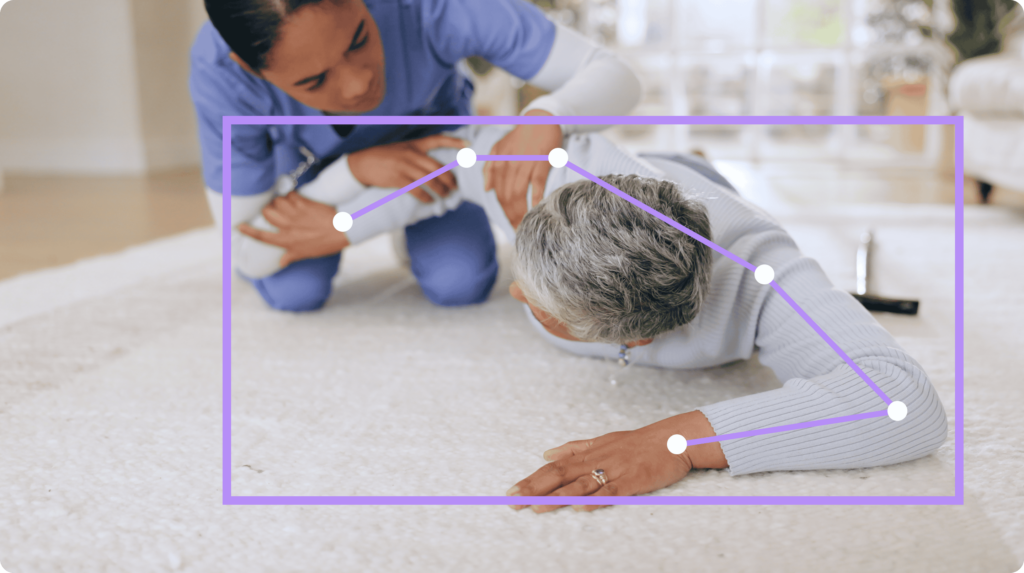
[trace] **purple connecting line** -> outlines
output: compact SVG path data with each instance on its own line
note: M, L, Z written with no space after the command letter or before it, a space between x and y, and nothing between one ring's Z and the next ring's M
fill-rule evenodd
M887 409L873 412L862 413L819 420L798 423L734 433L687 440L686 444L689 446L755 436L801 429L833 424L888 416Z
M668 217L593 175L572 162L568 162L566 166L586 178L659 219L701 243L709 247L751 271L755 271L755 266L720 246L696 233Z
M677 222L595 176L572 162L567 162L566 166L582 176L716 251L751 271L755 271L756 266ZM886 410L844 416L696 439L687 441L687 445L694 445L728 440L826 425L887 416ZM785 291L774 280L769 285L796 310L796 311L865 382L887 404L893 402L863 371ZM352 215L353 219L363 215L440 175L452 169L458 162L452 162L420 179L359 210ZM548 161L548 155L478 155L477 160L528 161Z
M439 169L402 188L371 204L351 214L353 220L357 219L361 216L387 203L411 190L420 186L455 167L458 163L453 161Z
M863 379L886 404L893 402L834 341L821 328L782 288L778 283L772 280L771 285L774 290L795 309L798 314L802 317L859 376Z
M548 155L476 155L477 160L486 161L549 161Z

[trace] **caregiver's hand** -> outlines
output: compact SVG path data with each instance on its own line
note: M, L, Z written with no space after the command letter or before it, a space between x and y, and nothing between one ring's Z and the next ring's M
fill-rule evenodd
M547 161L488 161L483 169L485 191L493 189L513 228L517 228L527 211L527 185L532 184L532 207L542 200L547 177L552 165ZM492 155L546 155L553 149L562 145L562 131L559 125L519 125L494 145L490 151ZM546 111L536 109L526 112L526 116L553 115Z
M636 430L615 432L590 440L574 441L545 452L543 457L551 462L514 486L506 495L533 496L628 496L652 492L681 480L694 468L724 468L728 465L720 444L716 442L690 446L680 455L672 454L667 447L668 437L679 433L689 440L716 435L705 415L698 410L675 416ZM603 470L608 482L602 487L590 473L597 469ZM548 512L564 505L532 505L536 513ZM590 511L603 505L572 506L576 511ZM517 510L527 506L510 506Z
M448 147L459 148L468 147L469 143L463 140L443 135L433 135L418 139L376 146L350 153L348 157L349 167L354 177L364 185L388 188L401 188L439 169L443 166L425 153L437 147ZM445 197L457 188L457 184L454 175L450 170L424 184L440 197ZM420 186L409 192L422 202L428 203L433 201L433 197Z
M333 219L337 212L334 207L310 200L293 191L287 195L276 198L262 210L263 215L269 223L278 229L277 233L270 232L255 228L243 223L237 227L240 232L263 242L287 249L280 261L282 268L301 260L326 256L339 252L350 244L345 234L334 228Z

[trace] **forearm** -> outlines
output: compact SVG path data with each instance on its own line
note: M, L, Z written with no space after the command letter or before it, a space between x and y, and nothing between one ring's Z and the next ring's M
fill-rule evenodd
M325 204L335 204L351 200L368 189L353 176L347 162L347 155L343 155L326 167L311 181L299 187L296 191L304 197ZM281 270L280 259L286 250L233 231L232 236L232 257L234 267L244 276L254 279L264 278ZM294 182L288 175L281 175L272 188L256 195L231 195L231 225L233 229L243 222L257 229L273 232L277 230L263 216L261 212L274 198L291 190ZM223 219L223 195L207 187L206 194L213 217L218 226ZM345 234L338 232L338 252L350 243Z
M269 231L275 230L262 216L261 212L277 195L276 187L255 195L231 195L230 218L232 250L232 266L244 276L255 279L262 278L280 270L279 261L284 252L282 248L262 242L242 234L236 230L238 224L246 223L258 229ZM205 191L208 202L215 224L220 227L224 218L223 197L221 193L207 187Z
M354 245L364 242L380 234L395 231L429 218L442 215L458 207L462 200L461 194L456 191L443 198L439 198L430 203L424 203L408 194L404 194L377 208L372 209L355 220L352 227L347 233L349 241ZM371 187L359 195L342 204L336 206L337 210L353 214L394 193L396 189L384 189Z
M718 436L866 413L881 413L877 417L726 440L722 444L733 475L772 470L835 469L867 467L908 461L934 452L946 438L946 416L941 403L925 372L861 306L846 293L832 287L815 261L802 257L773 260L778 250L762 252L755 260L768 260L776 270L776 281L865 375L855 371L777 292L768 291L758 316L756 343L761 363L773 369L784 385L780 389L730 400L702 408ZM908 406L908 417L898 422L883 415L889 403L868 384L866 377L890 400L899 400Z
M835 423L722 441L722 447L729 460L732 476L764 471L860 468L892 464L916 459L935 451L946 437L946 417L941 404L932 389L914 384L911 380L887 376L875 368L863 368L895 400L903 401L908 407L908 417L897 422L884 415L886 404L875 395L856 374L844 365L831 375L810 380L796 379L787 382L784 388L722 402L701 408L717 434L725 436L736 433L881 411L881 417Z

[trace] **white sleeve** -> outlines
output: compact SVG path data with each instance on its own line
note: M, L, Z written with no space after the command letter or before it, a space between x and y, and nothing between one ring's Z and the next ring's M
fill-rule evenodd
M367 189L367 187L357 180L351 171L348 160L348 154L341 156L322 170L315 179L298 188L299 195L321 203L336 205L349 201Z
M464 199L458 189L443 198L435 197L432 203L424 203L407 193L389 202L385 208L376 208L355 220L352 227L346 234L351 245L356 245L380 234L400 229L431 217L440 216L458 207ZM354 213L396 191L396 189L387 189L371 187L361 194L344 203L337 205L337 210L350 213Z
M641 86L639 78L626 61L611 51L598 45L581 34L560 24L556 24L556 32L553 45L548 57L536 75L529 79L528 83L550 92L533 100L522 112L540 109L558 116L589 115L628 115L640 100ZM568 134L599 130L606 126L563 125L563 133Z

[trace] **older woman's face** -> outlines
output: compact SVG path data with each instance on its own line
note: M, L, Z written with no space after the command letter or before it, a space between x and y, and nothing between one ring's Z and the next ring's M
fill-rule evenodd
M528 305L535 317L549 333L555 336L566 340L575 341L581 341L570 333L567 326L550 315L541 309L533 305L526 297L524 293L517 283L513 282L509 288L509 292L515 299ZM627 347L643 346L652 342L653 338L649 338L627 343Z
M510 293L515 299L528 305L536 318L544 327L548 332L557 337L573 341L579 341L579 339L570 334L566 325L535 306L526 298L522 290L516 282L513 282L509 288Z

